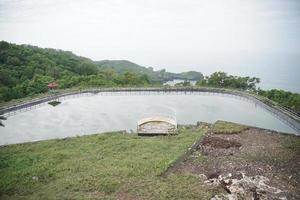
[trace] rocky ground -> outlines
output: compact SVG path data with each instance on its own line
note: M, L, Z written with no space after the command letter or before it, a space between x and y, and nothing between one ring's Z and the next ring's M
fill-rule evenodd
M300 137L293 136L262 129L242 126L237 124L219 121L211 126L209 133L199 142L189 156L182 162L174 166L173 173L178 174L190 174L199 177L199 179L207 188L215 194L213 200L225 199L300 199Z

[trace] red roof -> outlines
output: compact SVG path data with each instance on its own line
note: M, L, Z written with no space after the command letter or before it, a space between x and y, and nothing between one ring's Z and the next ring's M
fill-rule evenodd
M47 85L49 89L50 87L50 89L58 87L58 84L56 82L52 82Z

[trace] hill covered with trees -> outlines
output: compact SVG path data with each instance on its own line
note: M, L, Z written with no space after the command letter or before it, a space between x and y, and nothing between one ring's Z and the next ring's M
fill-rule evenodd
M69 51L65 51L54 49L45 49L29 45L21 45L11 44L1 40L0 45L0 101L7 101L14 99L25 97L29 95L46 92L48 89L47 84L55 80L59 85L59 88L62 89L74 87L91 87L95 86L102 87L127 86L145 86L150 84L150 81L146 75L142 74L137 74L133 72L127 72L120 74L112 70L101 70L95 62L87 58L78 56Z
M48 89L47 84L53 81L58 83L60 89L76 87L118 87L160 85L165 81L177 78L191 80L198 80L204 76L199 72L170 73L165 70L155 71L151 68L147 68L125 60L105 60L96 62L90 59L76 55L69 51L65 51L57 49L44 48L28 45L20 45L12 44L1 40L0 45L0 102L7 101L14 99L20 98L35 94L46 92Z
M211 75L204 78L200 72L190 71L189 72L175 73L167 72L165 69L156 71L150 67L147 68L126 60L110 60L94 61L90 59L76 55L69 51L65 51L57 49L44 48L28 45L18 45L9 43L4 41L0 41L0 102L8 101L41 93L48 91L47 84L54 81L58 83L60 89L72 88L75 87L79 88L92 87L131 87L133 86L144 87L156 85L161 86L163 82L175 79L182 79L186 81L179 86L189 86L189 80L198 80L197 86L213 87L230 88L244 90L258 94L274 101L281 105L294 110L295 112L300 113L300 94L279 90L264 91L256 87L261 79L254 77L246 77L232 76L222 72L216 72Z
M203 74L201 72L193 71L184 72L178 73L174 73L168 72L164 69L156 71L151 67L145 67L141 66L129 61L125 60L103 60L101 61L96 61L96 63L102 71L103 70L113 70L119 73L132 72L139 74L144 74L148 76L150 80L158 82L165 82L171 80L177 79L188 80L200 80L204 78Z

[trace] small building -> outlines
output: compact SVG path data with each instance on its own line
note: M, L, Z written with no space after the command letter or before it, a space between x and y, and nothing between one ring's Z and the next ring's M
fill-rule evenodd
M160 116L154 116L156 117L152 117L144 118L138 121L137 131L138 135L173 135L178 133L177 130L177 123L176 119L170 117Z
M58 84L56 82L52 82L47 85L48 87L48 89L53 90L58 88Z

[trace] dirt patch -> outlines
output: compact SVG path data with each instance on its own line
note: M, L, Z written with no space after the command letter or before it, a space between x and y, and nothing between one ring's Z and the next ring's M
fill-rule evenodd
M300 199L300 147L299 145L300 137L290 136L272 131L256 128L244 127L242 131L237 134L220 134L216 134L211 131L198 145L188 158L175 167L174 173L183 174L188 174L196 176L207 185L207 189L216 194L214 199L236 199L240 198L243 199ZM234 188L239 192L233 193Z
M234 155L235 153L239 152L241 147L242 147L242 143L235 139L232 139L232 135L231 137L225 137L218 135L214 134L206 136L198 145L197 144L196 150L200 151L203 155L217 157L230 155Z
M201 143L198 148L200 148L204 146L204 147L221 148L226 148L224 149L233 148L237 148L241 146L241 143L238 142L234 140L229 140L217 137L205 137Z
M115 197L115 199L120 200L138 200L140 199L132 195L125 192L118 192Z

